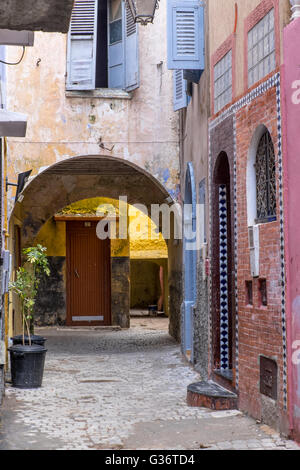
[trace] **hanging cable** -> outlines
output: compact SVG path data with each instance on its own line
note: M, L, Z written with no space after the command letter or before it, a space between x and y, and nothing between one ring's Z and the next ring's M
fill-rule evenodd
M2 60L0 60L0 63L2 63L6 65L13 65L11 66L19 65L22 61L24 57L25 53L25 46L23 46L23 52L21 57L19 61L15 63L12 63L6 62Z

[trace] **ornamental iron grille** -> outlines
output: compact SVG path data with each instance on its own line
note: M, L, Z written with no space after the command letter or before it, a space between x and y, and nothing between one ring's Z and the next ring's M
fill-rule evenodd
M276 220L276 169L274 148L270 134L267 130L263 135L259 143L256 158L256 181L257 203L257 222L268 222Z

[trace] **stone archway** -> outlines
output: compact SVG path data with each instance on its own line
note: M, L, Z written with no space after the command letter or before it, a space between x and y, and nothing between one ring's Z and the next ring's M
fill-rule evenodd
M20 228L22 248L32 244L42 226L59 211L68 205L80 200L97 197L105 197L117 200L120 196L126 196L129 204L142 204L147 208L150 216L151 204L172 204L173 201L166 189L151 175L136 165L118 158L108 156L88 155L69 158L49 167L33 178L27 185L18 199L11 217L11 226L16 222ZM179 338L178 318L180 314L177 300L178 290L172 299L172 287L181 276L176 249L172 248L173 242L169 239L168 244L174 254L169 255L169 281L171 285L170 294L170 331L174 337Z

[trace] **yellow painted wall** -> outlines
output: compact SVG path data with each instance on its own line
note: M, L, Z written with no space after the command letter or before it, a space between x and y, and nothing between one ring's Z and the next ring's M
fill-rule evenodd
M131 206L124 205L119 208L119 201L114 200L107 198L94 198L77 202L66 207L61 211L59 215L97 216L106 215L108 216L114 213L118 216L120 212L128 214L128 226L129 240L111 240L111 255L115 257L125 257L129 256L134 259L159 259L168 257L167 246L161 234L155 232L156 227L149 217ZM66 256L66 222L56 221L52 218L44 224L35 242L47 247L47 256ZM118 232L118 221L117 223L117 234Z

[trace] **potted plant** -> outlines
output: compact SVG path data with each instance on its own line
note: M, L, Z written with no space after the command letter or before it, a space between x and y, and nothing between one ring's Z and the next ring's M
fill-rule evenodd
M33 335L34 321L34 308L36 296L42 275L50 276L50 270L45 248L38 244L37 246L24 249L23 252L26 258L23 266L19 268L16 274L16 280L9 284L9 289L17 295L20 301L22 320L23 334L13 338L13 346L9 347L11 362L12 385L17 388L37 388L41 386L43 375L46 350L44 346L45 338L39 337Z

